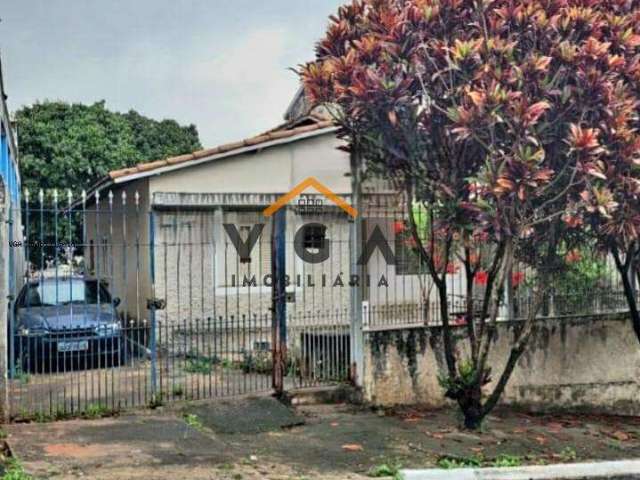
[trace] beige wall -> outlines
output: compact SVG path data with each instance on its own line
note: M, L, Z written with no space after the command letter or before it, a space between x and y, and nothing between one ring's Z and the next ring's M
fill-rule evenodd
M233 317L269 315L271 306L271 288L263 282L264 276L271 273L271 222L264 218L261 211L242 211L225 209L217 211L156 212L155 259L156 296L166 299L167 309L157 315L160 320L174 323L202 318ZM348 322L346 313L349 303L349 252L348 248L350 224L345 214L336 212L323 220L328 227L328 237L331 241L331 255L325 262L314 265L305 264L294 252L293 244L295 232L305 223L311 222L315 218L299 215L290 210L287 217L286 256L287 273L293 282L287 290L295 295L295 301L286 307L292 316L291 322L304 322L303 315L317 315L320 310L324 317L335 317L336 310L340 310L343 322ZM233 223L239 228L243 226L251 227L258 222L265 224L260 240L252 252L252 262L240 263L237 253L223 229L222 223ZM255 275L258 286L242 286L245 275L249 278ZM332 287L335 277L342 273L345 287ZM326 287L321 286L323 273L327 279ZM315 284L314 288L308 285L309 274ZM235 286L231 283L235 274ZM301 282L297 284L298 274Z
M285 193L308 177L313 176L337 193L350 193L350 177L344 175L349 172L349 155L335 148L341 144L332 133L278 146L271 147L257 152L212 161L191 167L150 177L150 192L215 193Z
M591 411L622 415L640 415L640 352L629 320L622 317L591 317L571 319L539 320L527 350L519 361L502 399L503 403L522 406L535 411L563 409ZM367 400L378 405L417 404L439 407L447 404L437 380L438 374L445 371L440 332L436 327L365 333L365 376L364 387ZM492 348L490 359L494 381L499 375L510 350L516 324L506 322L499 325L497 338ZM462 342L463 331L458 329L458 341Z
M90 272L109 282L109 288L113 296L121 298L122 303L119 309L130 317L142 320L148 319L148 312L146 308L146 300L151 297L149 218L148 180L142 179L120 187L116 186L111 190L114 194L112 211L108 207L108 189L101 192L100 206L97 212L94 203L87 205L86 221L86 244L85 261ZM126 202L123 207L122 198L123 190L126 194ZM140 196L136 207L135 198L136 191ZM93 249L88 245L93 241Z

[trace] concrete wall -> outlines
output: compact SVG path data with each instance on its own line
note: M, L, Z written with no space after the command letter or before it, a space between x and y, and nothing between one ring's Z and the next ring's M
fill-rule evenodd
M580 410L622 415L640 415L640 348L627 318L619 316L539 320L528 348L521 358L503 395L502 403L521 406L533 411L558 410ZM444 407L449 401L444 398L436 376L445 370L440 327L365 332L365 370L364 387L366 400L379 405L422 404L433 407ZM494 381L499 377L510 350L518 322L506 322L498 326L498 334L492 349L489 363L493 370ZM462 329L456 329L456 336L459 348L464 352L466 343Z

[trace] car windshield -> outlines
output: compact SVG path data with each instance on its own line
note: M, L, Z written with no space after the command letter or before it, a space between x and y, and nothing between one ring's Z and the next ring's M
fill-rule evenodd
M111 303L111 297L105 288L101 286L99 290L97 281L87 281L80 279L73 279L69 280L61 279L57 281L47 281L28 286L22 302L22 307L53 306L76 304L84 304Z

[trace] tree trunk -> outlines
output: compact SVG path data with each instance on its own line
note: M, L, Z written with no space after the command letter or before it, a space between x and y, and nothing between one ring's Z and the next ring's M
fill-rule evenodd
M629 267L632 262L627 262L623 263L617 250L614 248L612 252L617 269L622 279L624 292L628 304L634 332L639 342L640 342L640 312L638 311L638 307L636 299L636 293L629 276ZM627 253L627 255L632 255L632 253Z
M476 430L480 428L484 417L482 401L482 389L480 385L475 385L462 392L458 402L459 405L464 417L464 428L471 430Z
M622 278L625 297L627 301L633 326L634 332L639 342L640 342L640 314L636 300L635 291L630 281L628 274L622 271L618 268L620 274Z

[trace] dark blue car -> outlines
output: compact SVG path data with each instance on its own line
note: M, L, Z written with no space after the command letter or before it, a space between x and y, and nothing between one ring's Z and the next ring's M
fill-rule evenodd
M61 363L65 365L73 363L81 368L115 363L119 362L125 345L120 319L117 309L120 300L111 296L104 282L99 282L95 279L77 276L63 278L44 278L28 282L22 289L16 300L13 333L13 350L16 367L24 371L39 372L60 368Z

